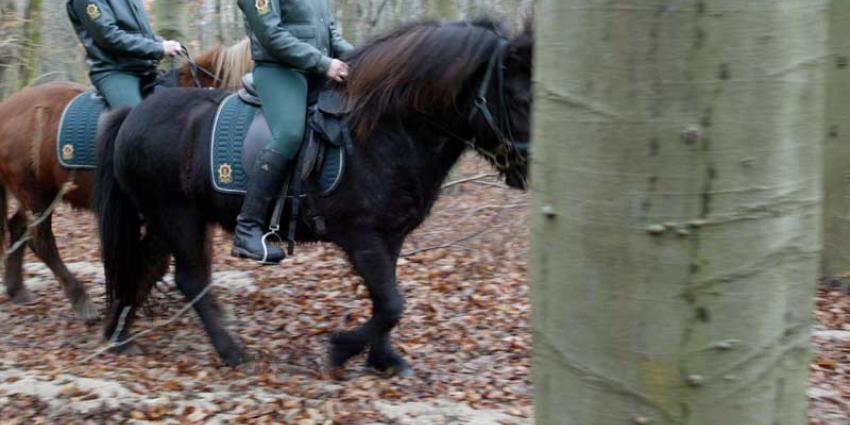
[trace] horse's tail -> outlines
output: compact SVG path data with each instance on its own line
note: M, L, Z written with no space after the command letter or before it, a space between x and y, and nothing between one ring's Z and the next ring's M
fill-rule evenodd
M8 219L7 212L8 208L6 187L0 181L0 259L5 258L6 246L6 237L8 229Z
M122 189L115 176L114 148L117 135L130 110L126 108L105 115L100 123L97 138L98 153L97 158L98 167L96 172L93 205L98 221L100 236L102 258L104 265L108 311L112 314L121 314L114 310L116 305L137 305L140 301L139 275L141 270L140 254L142 250L141 237L141 220L138 211L129 195Z

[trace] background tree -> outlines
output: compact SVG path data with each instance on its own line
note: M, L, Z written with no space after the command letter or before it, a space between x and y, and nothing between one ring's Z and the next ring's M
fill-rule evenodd
M6 93L10 91L9 82L11 71L14 65L16 47L19 43L16 35L16 31L20 23L16 11L16 5L14 0L2 0L0 3L0 100L4 97Z
M189 13L187 0L157 0L155 3L155 29L158 35L166 39L177 40L187 44L188 26L188 15Z
M33 83L38 74L39 54L39 47L41 46L42 34L42 8L43 4L42 0L29 0L25 10L23 30L23 41L21 53L21 59L19 75L19 87L23 88Z
M57 80L88 82L84 51L76 40L65 12L64 3L46 3L42 0L0 0L0 100L15 89L31 84ZM362 43L403 23L427 17L451 20L470 18L486 15L520 24L531 7L532 0L332 0L340 24L346 37L356 44ZM164 37L177 39L189 47L195 54L218 43L229 45L241 40L245 35L242 15L234 1L214 0L142 0L158 32Z
M830 15L830 42L831 54L828 61L828 88L826 113L827 123L826 137L824 145L824 239L823 272L829 279L836 279L841 274L850 271L850 126L847 122L850 111L850 71L847 66L850 59L850 2L841 0L832 0Z
M820 244L820 149L825 102L821 63L826 51L827 10L823 1L795 0L748 2L725 0L590 2L583 0L541 0L537 11L539 36L536 72L531 264L536 416L538 424L692 424L800 425L805 422L811 308Z

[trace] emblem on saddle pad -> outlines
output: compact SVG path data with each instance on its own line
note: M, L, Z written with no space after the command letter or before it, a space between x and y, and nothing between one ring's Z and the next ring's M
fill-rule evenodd
M90 19L94 20L98 19L101 15L101 13L97 5L93 3L89 3L87 6L86 11Z
M67 144L63 146L62 151L62 156L63 160L69 161L74 159L74 146L71 144Z
M268 0L256 0L255 5L256 8L259 15L264 15L270 12L270 6L268 2Z
M232 166L228 163L224 163L219 166L218 171L219 182L223 184L229 184L233 183L233 171Z

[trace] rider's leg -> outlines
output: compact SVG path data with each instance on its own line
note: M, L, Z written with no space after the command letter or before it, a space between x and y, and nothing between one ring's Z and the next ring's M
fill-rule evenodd
M254 173L249 185L237 223L232 254L236 256L250 258L265 263L276 264L285 257L284 251L278 247L267 243L262 239L266 232L264 227L272 205L280 191L284 179L285 171L299 150L303 138L306 121L306 114L308 87L307 79L304 74L282 66L262 63L256 65L254 71L254 81L263 103L264 114L272 132L273 139L258 156L254 166Z
M142 101L140 77L125 73L119 72L110 72L100 75L93 76L92 80L98 91L106 100L110 108L115 109L122 107L134 107Z

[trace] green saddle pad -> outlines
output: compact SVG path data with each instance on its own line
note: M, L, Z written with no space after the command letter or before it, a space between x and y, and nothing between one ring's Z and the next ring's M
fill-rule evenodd
M90 169L96 167L96 135L99 116L107 109L105 101L93 91L86 91L73 99L66 107L62 114L57 137L57 155L60 165L66 168L79 169Z
M249 174L245 168L260 149L267 145L271 135L260 108L242 101L237 94L232 94L224 99L220 105L215 118L211 141L211 163L212 181L214 189L221 193L242 194L246 192L249 179ZM333 192L340 182L343 174L345 163L345 149L340 146L322 143L312 171L306 181L306 189L326 196Z

